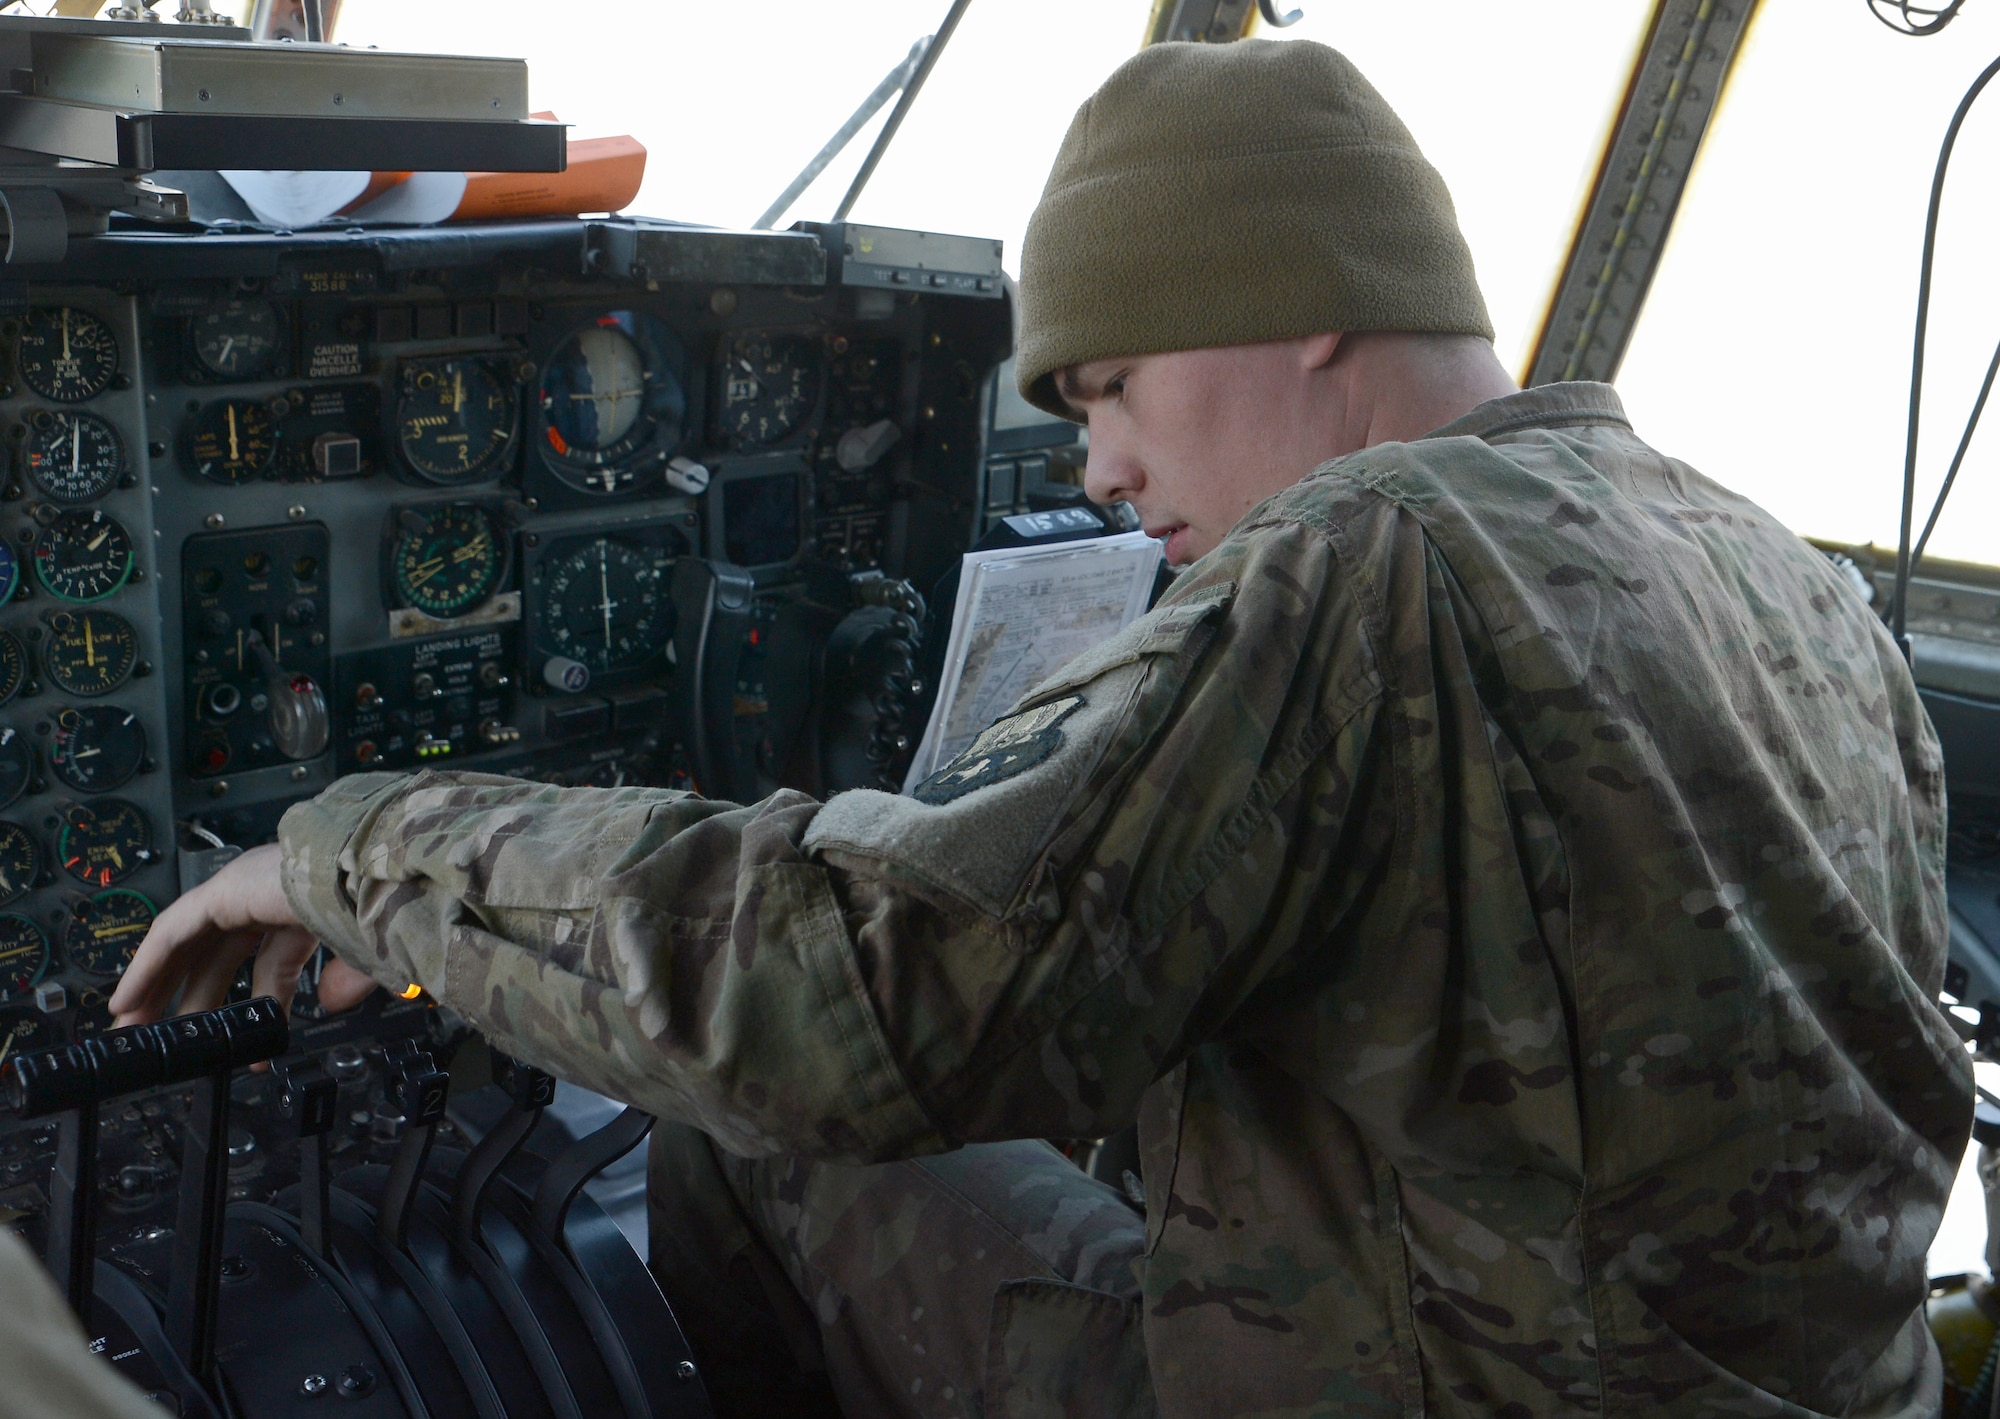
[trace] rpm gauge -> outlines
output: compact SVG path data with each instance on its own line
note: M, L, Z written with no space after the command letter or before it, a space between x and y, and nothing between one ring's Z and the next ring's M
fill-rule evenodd
M666 580L674 558L662 549L623 538L600 536L543 565L537 629L545 649L577 661L599 674L634 667L660 654L673 632L675 618Z
M251 380L269 371L280 353L284 332L278 313L270 302L256 299L233 299L213 304L190 320L189 341L196 363L211 377L223 380Z
M157 914L152 901L135 890L116 888L100 892L74 905L64 940L65 952L72 964L83 972L103 978L115 978L125 970Z
M111 490L124 470L125 454L121 437L109 422L95 414L79 411L40 411L29 415L23 447L30 478L50 499L68 504L89 501Z
M496 466L513 442L516 413L513 385L503 382L488 362L471 358L412 361L403 366L395 420L399 445L408 465L423 478L446 485L473 481Z
M51 593L61 599L76 602L89 602L107 597L122 587L131 575L134 563L133 543L122 525L101 511L77 509L58 514L37 539L32 553L38 578Z
M641 473L658 469L679 446L685 422L686 396L681 376L685 361L679 340L661 321L629 312L609 313L567 337L551 354L540 384L540 433L545 461L561 482L586 493L611 494L634 489Z
M56 713L49 765L56 776L69 787L84 792L104 792L124 784L138 772L146 757L146 739L143 726L135 713L113 705L68 706Z
M40 883L43 871L43 857L41 848L27 830L16 823L0 821L0 904L13 902Z
M464 615L485 602L498 589L507 567L506 546L490 513L478 505L462 503L438 507L405 509L397 516L398 531L390 553L392 587L397 603L441 620Z
M33 920L16 913L0 914L0 998L12 997L26 992L41 980L49 965L50 947L47 938ZM23 1037L30 1032L15 1024L7 1034L8 1044L31 1048L31 1042Z
M744 334L736 337L725 347L720 398L722 424L737 448L764 447L780 443L798 431L817 404L821 375L818 344L806 337L766 334Z
M60 403L75 403L90 399L108 389L118 370L119 350L116 337L108 323L81 309L66 307L32 309L23 320L15 347L17 368L24 382L37 394Z
M64 870L79 881L106 887L131 877L153 860L151 829L139 807L122 799L106 799L90 805L79 805L69 810L58 838L57 857Z
M132 624L121 617L105 611L59 612L48 617L50 635L43 649L43 664L49 679L66 692L82 697L102 696L118 688L131 675L138 657L138 635Z
M197 473L212 481L233 486L258 478L270 468L277 444L276 428L269 409L260 402L249 400L223 400L201 410L191 427L190 450Z

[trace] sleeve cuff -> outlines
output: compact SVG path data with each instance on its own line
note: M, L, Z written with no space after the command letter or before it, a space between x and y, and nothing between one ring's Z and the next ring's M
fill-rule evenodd
M353 847L392 802L406 791L413 780L405 775L380 773L351 776L340 780L313 799L296 804L285 813L279 825L282 883L288 902L302 923L325 945L346 962L395 990L403 989L414 977L402 963L384 959L364 936L357 921L357 906L345 879L354 864Z

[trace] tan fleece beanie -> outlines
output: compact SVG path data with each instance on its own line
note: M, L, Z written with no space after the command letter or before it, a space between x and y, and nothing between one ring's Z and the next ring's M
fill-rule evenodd
M1053 388L1056 371L1094 359L1290 338L1334 330L1493 334L1448 191L1386 101L1341 54L1311 41L1248 41L1225 44L1166 43L1152 46L1122 65L1076 113L1027 231L1022 254L1018 384L1022 396L1049 413L1075 417Z

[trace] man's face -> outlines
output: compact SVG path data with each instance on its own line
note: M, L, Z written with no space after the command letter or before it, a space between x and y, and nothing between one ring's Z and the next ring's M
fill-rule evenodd
M1168 563L1182 566L1211 551L1254 505L1296 482L1329 456L1315 411L1316 382L1337 337L1321 337L1091 361L1060 372L1057 388L1088 424L1090 438L1085 491L1096 502L1131 501L1148 535L1165 538Z

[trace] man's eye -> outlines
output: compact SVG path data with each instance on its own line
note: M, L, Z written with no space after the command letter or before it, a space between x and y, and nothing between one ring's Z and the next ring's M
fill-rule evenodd
M1105 393L1107 397L1122 397L1125 391L1125 379L1121 376L1109 381L1105 387Z

